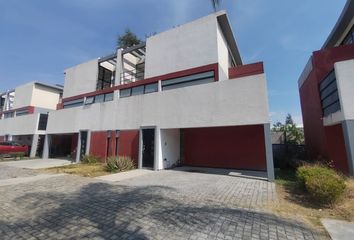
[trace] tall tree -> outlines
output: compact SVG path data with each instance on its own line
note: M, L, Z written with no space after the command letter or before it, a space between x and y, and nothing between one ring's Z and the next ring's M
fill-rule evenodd
M302 128L298 128L294 122L290 113L286 116L285 123L278 122L275 124L273 124L273 126L272 130L278 132L283 132L284 134L285 140L285 144L304 144L304 133Z
M211 0L212 5L214 10L214 12L216 12L220 5L221 1L222 0Z
M126 29L124 33L124 34L119 35L117 39L117 48L127 48L141 43L142 42L130 29Z

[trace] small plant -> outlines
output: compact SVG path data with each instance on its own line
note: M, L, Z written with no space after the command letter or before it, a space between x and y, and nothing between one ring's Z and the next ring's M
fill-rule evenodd
M86 164L95 164L102 161L101 160L99 157L92 155L86 155L82 157L81 162L81 163Z
M335 171L327 167L323 166L316 164L318 165L305 165L298 168L297 172L297 176L298 182L311 196L314 199L320 203L325 204L332 204L338 200L343 194L345 190L346 186L344 178Z
M107 171L112 172L126 171L130 170L135 169L135 165L131 158L126 156L119 156L117 157L109 157L107 161Z
M14 156L15 159L20 159L20 160L24 158L25 154L26 153L20 152L19 153L15 153Z

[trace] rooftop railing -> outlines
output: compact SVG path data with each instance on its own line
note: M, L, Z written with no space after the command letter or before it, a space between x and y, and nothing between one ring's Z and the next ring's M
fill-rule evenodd
M133 82L134 82L145 79L144 78L144 71L132 70L127 70L122 73L121 74L120 79L120 83L121 85L126 84Z

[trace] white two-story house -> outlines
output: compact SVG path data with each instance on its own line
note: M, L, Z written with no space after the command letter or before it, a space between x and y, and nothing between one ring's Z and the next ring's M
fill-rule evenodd
M61 98L63 90L61 86L54 86L38 82L32 82L19 86L14 89L5 91L0 94L0 141L14 141L18 143L28 145L30 148L30 157L42 156L42 153L48 118L48 112L55 110Z
M110 156L122 155L129 156L134 160L139 168L146 167L158 170L180 165L227 168L267 171L269 179L274 179L266 79L262 63L243 64L226 12L218 12L149 37L144 43L120 50L111 55L91 60L65 70L65 82L62 102L56 111L50 112L46 132L44 156L52 158L70 156L78 161L84 154L92 154L105 159Z

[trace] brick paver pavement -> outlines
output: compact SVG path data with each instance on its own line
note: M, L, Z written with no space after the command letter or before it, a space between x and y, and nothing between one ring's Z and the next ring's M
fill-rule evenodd
M209 174L174 171L161 171L113 184L92 179L72 176L67 175L29 183L0 187L0 239L162 239L317 239L313 231L301 223L293 220L281 218L273 214L262 211L262 205L275 199L274 185L265 181Z

